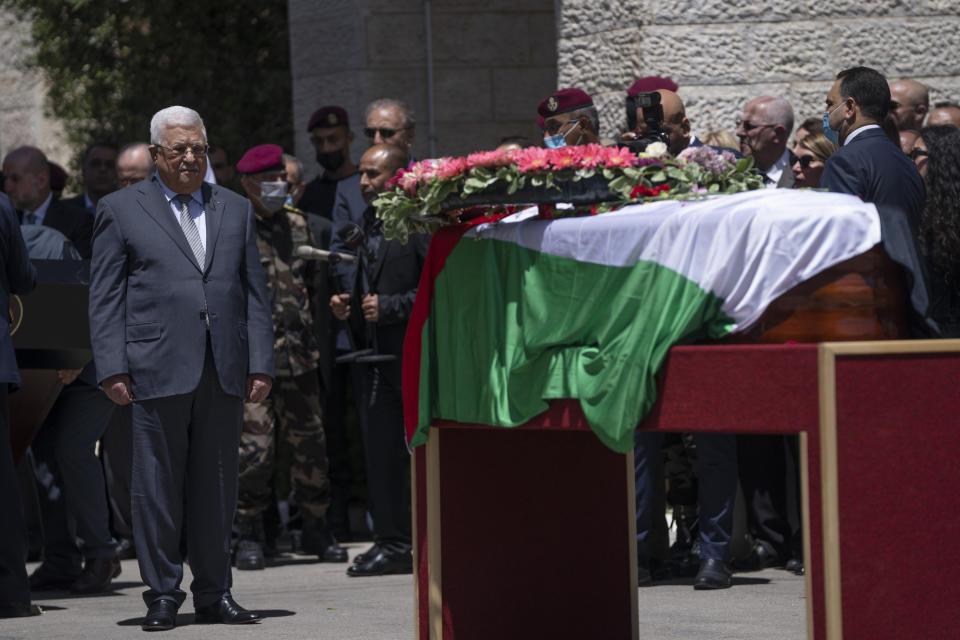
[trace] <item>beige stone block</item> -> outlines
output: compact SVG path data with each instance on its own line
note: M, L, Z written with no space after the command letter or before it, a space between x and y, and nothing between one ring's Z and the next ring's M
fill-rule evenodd
M528 46L528 65L537 66L547 66L556 67L558 58L558 40L555 26L556 22L554 13L544 13L530 14L526 17L527 31L525 38Z
M516 13L527 12L542 12L547 11L553 14L554 8L554 0L431 0L431 4L435 12L464 12L473 13L479 11L504 11Z
M495 13L478 13L467 16L463 14L438 13L433 17L432 30L435 62L444 64L519 65L529 64L531 59L529 38L530 32L529 17L523 14Z
M768 1L746 0L649 0L649 10L654 24L711 24L719 22L732 22L783 21L806 17L803 4Z
M366 64L366 34L362 18L357 14L339 14L320 20L310 20L290 25L291 59L291 72L295 84L299 78L306 78L332 70L356 69L361 68Z
M643 7L646 3L642 0L565 0L560 3L561 10L560 21L561 27L560 38L568 38L593 34L600 34L640 25Z
M808 0L810 17L817 19L829 19L847 17L859 20L870 17L879 17L918 16L927 15L930 11L926 1L922 0L918 2L902 2L902 0L858 0L854 3L821 3L814 0Z
M520 120L531 119L535 121L537 105L557 88L556 67L538 67L536 68L499 68L493 70L493 114L495 120Z
M838 23L833 24L834 60L838 70L858 65L871 66L891 77L934 75L946 72L956 74L960 69L960 17L924 19L872 19Z
M827 53L830 49L830 31L820 22L793 22L759 25L749 30L749 41L752 64L750 68L750 79L754 81L772 81L826 79L833 78L830 67L826 62Z
M526 120L508 120L488 122L478 122L468 127L460 123L441 121L437 123L437 156L463 156L476 151L495 149L500 139L509 136L521 135L529 138L532 144L539 145L542 138L534 120L530 121Z
M619 140L620 135L626 128L625 105L625 91L621 91L600 93L593 96L594 103L599 112L601 124L600 134L601 138L613 141Z
M746 82L750 80L748 70L749 46L744 38L744 27L737 25L690 27L685 26L671 27L650 26L642 29L643 41L641 51L641 64L645 75L668 75L680 85L691 84L721 84Z
M558 63L558 86L563 87L578 87L590 93L602 91L625 91L638 75L638 61L640 57L640 29L630 28L595 35L564 39L559 42Z

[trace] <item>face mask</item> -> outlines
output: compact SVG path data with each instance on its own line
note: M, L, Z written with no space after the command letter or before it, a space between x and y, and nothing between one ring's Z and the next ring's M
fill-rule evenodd
M339 169L344 163L346 158L343 150L337 150L337 151L322 153L324 152L316 151L316 160L325 170L333 172Z
M831 111L824 112L823 117L823 128L825 137L835 145L839 146L839 129L835 130L830 126L830 118L833 112L843 106L843 102Z
M260 201L271 213L275 213L284 207L287 196L288 186L286 182L263 182L261 185Z
M566 136L572 132L580 125L580 121L576 119L574 127L573 127L565 133L558 133L552 136L546 137L544 139L544 143L547 148L561 148L567 146L566 140Z

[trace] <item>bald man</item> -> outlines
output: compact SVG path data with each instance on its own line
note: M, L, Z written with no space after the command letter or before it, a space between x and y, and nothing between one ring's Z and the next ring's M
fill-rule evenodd
M149 151L148 143L136 142L124 146L119 152L116 163L118 189L126 187L146 179L154 172L155 166Z
M676 155L691 144L691 126L689 120L686 116L684 104L678 95L672 91L664 89L660 89L655 92L660 94L663 113L663 130L669 138L669 150L671 154ZM621 140L626 141L638 139L650 135L650 130L644 119L642 107L636 107L636 119L637 125L635 130L626 132L621 136Z
M929 109L929 94L926 86L912 79L902 79L889 83L891 98L890 113L897 125L899 130L919 130L922 126Z
M90 212L59 200L53 201L47 157L36 147L22 146L8 153L3 162L3 172L5 176L5 190L16 208L21 224L35 224L54 228L67 236L84 259L90 259L93 217Z
M374 545L358 556L346 574L354 577L412 573L411 519L405 482L409 458L404 439L400 369L404 336L426 254L429 237L422 234L411 235L406 243L382 238L374 207L369 206L364 213L361 276L352 282L340 281L345 293L331 297L331 308L337 319L349 321L359 348L376 348L379 354L395 356L394 360L373 365L357 364L352 366L362 369L364 383L362 392L368 403L366 420L361 420L366 464L369 510L373 520ZM406 148L391 144L375 144L360 158L361 188L368 206L386 187L386 182L408 163ZM351 307L350 300L360 300L360 305Z
M960 105L949 102L941 102L936 104L927 117L926 126L952 126L960 128Z
M789 168L792 164L792 158L787 146L794 122L793 110L789 102L782 97L768 96L760 96L746 103L742 115L738 121L736 133L740 140L740 149L744 156L753 156L755 166L761 173L768 188L792 188L794 183L793 174Z

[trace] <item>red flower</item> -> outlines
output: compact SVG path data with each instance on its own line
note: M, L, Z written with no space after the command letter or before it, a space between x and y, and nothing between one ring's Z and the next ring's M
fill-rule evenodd
M467 162L466 158L460 157L455 158L449 157L445 157L438 160L437 173L437 177L441 179L452 178L457 176L464 172L467 168Z
M511 160L507 154L500 150L494 150L492 151L486 151L471 153L466 158L466 168L471 169L476 167L487 168L494 168L508 165Z
M652 188L648 188L642 185L638 185L634 187L630 194L630 199L635 199L639 197L654 197L670 190L669 184L665 183Z
M589 144L577 147L579 150L579 168L588 169L593 169L602 163L606 156L606 151L604 146L594 143Z

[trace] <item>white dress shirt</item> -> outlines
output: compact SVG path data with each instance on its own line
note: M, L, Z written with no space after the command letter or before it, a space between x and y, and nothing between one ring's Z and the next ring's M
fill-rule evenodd
M844 141L843 146L847 145L858 135L862 132L874 128L882 128L876 124L872 124L870 125L866 125L858 128L849 134Z
M764 172L768 179L765 188L776 188L783 173L789 163L789 150L785 149L781 157L765 172Z

